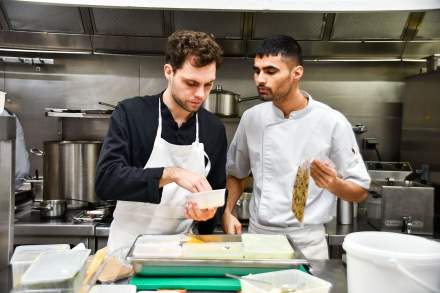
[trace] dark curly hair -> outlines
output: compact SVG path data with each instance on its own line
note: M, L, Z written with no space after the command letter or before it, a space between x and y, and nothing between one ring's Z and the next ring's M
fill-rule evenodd
M222 57L223 52L221 48L215 40L214 37L203 32L201 32L182 30L184 31L177 31L170 35L168 38L165 55L166 59L166 63L170 64L174 70L181 68L187 57L193 57L192 64L197 67L202 67L216 61L216 68L222 63Z

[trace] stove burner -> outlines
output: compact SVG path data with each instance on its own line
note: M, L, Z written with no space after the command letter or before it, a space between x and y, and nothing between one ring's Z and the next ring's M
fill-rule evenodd
M91 210L83 210L79 212L79 213L72 217L74 223L111 223L112 219L112 215L115 207L114 205L105 205L104 207Z

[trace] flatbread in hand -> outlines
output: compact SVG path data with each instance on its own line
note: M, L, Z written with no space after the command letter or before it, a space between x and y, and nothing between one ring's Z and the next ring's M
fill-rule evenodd
M299 166L298 169L294 186L292 197L292 210L294 214L298 221L302 223L304 218L304 211L307 199L309 186L309 172L307 167L303 166Z

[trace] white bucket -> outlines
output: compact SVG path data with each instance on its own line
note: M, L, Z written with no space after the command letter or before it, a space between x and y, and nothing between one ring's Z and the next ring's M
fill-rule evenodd
M420 237L411 235L397 233L383 232L356 232L346 236L343 243L343 247L347 253L347 271L348 293L369 293L373 292L400 293L440 293L440 243Z

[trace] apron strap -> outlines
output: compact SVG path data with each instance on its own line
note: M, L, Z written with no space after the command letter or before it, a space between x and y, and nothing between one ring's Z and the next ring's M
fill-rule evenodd
M161 108L161 100L159 96L158 114L158 126L156 135L154 144L156 144L156 141L161 138L162 126Z
M158 126L155 140L156 140L161 137L162 126L161 107L161 100L159 97L158 115ZM196 135L195 142L199 143L199 126L198 117L198 113L196 113ZM206 154L205 152L205 156L207 156Z
M207 160L207 165L205 167L206 176L208 175L210 170L211 170L211 162L209 158L209 157L205 151L204 149L203 151L204 156ZM199 128L198 113L196 113L196 141L195 141L198 145L199 141Z
M155 144L157 140L161 138L162 126L161 106L161 100L159 97L158 114L158 125L155 141ZM206 176L207 176L211 168L211 162L206 152L203 149L204 156L207 160L207 164L205 168ZM199 141L199 126L198 113L196 113L196 136L195 141L198 145Z
M203 149L204 156L207 160L207 165L205 167L206 176L208 175L211 169L211 162L206 152Z
M196 140L195 140L198 144L199 140L199 126L198 117L198 113L196 113Z

